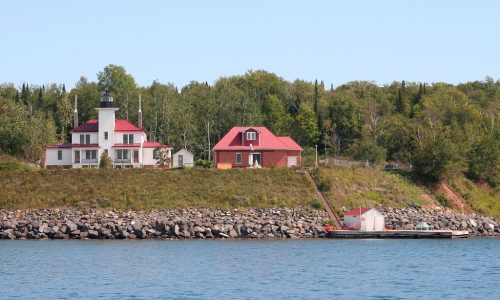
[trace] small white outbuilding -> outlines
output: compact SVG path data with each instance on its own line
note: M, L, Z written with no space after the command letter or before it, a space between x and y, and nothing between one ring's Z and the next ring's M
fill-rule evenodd
M185 149L181 149L173 155L173 167L176 168L189 167L193 167L194 165L194 156L192 153Z
M380 213L377 209L373 208L354 208L344 214L344 228L353 230L366 231L383 231L385 227L385 219L384 215Z

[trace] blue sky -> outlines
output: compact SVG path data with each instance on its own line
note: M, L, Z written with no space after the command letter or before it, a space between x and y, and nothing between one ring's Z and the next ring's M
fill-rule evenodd
M397 80L456 83L483 79L488 76L498 79L500 75L499 1L260 1L3 1L0 10L1 41L0 46L0 82L12 82L17 86L25 82L36 84L63 83L72 88L82 74L95 82L97 73L108 64L122 65L134 76L139 85L148 86L155 79L165 83L170 81L180 87L192 80L214 82L218 77L243 74L248 70L264 69L276 73L289 81L298 78L312 81L316 78L334 86L353 80L372 80L382 85Z

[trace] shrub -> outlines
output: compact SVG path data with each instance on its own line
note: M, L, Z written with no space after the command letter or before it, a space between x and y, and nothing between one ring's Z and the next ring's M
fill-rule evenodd
M0 162L0 170L27 170L31 169L29 166L23 163L18 162L14 161L8 161L6 162Z
M449 204L449 199L444 196L445 195L439 194L437 196L436 194L436 199L441 206L445 207L449 207L450 203Z
M110 158L107 153L108 152L103 152L103 154L101 155L99 167L103 169L110 169L112 166L112 162Z
M205 168L210 168L211 166L211 162L208 160L199 159L195 161L195 166Z

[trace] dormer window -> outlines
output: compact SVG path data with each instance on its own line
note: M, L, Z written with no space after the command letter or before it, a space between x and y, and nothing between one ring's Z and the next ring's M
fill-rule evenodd
M132 134L124 134L123 137L123 144L133 144L134 142L134 135Z
M247 132L246 135L247 140L256 140L256 132Z

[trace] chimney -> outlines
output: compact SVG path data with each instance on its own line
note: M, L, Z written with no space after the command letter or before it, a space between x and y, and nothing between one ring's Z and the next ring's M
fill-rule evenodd
M143 129L142 118L141 101L141 96L139 93L139 102L138 119L138 127L141 129Z
M73 128L77 128L78 126L78 119L77 102L77 95L75 95L74 110L74 119Z

